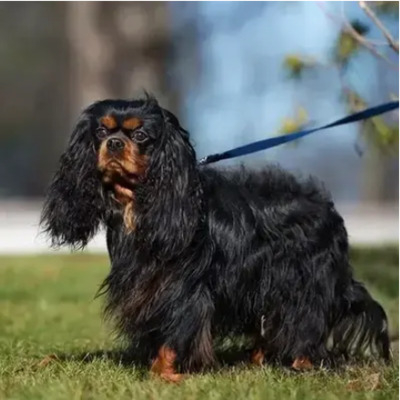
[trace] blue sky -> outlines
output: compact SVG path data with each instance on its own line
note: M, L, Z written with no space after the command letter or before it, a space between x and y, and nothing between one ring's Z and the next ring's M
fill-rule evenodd
M185 88L183 117L196 145L196 150L199 157L224 150L269 136L277 134L283 117L292 115L298 106L306 107L313 125L327 123L346 114L345 105L341 102L337 72L328 68L322 68L300 82L288 80L281 65L285 54L298 53L313 57L328 64L333 44L338 32L338 26L328 19L315 2L297 2L291 3L267 2L198 2L180 9L179 3L174 4L176 30L182 29L184 22L190 19L196 26L199 46L197 55L200 66L200 73L192 84ZM338 198L345 200L354 200L359 196L358 184L362 166L362 161L354 149L358 125L350 125L321 133L304 140L295 147L285 146L233 161L251 164L265 160L278 162L285 167L306 175L311 173L326 181ZM383 84L376 81L376 61L368 54L364 54L356 59L349 71L349 80L373 105L386 100L378 89ZM349 18L366 19L356 4L347 3L342 6L340 2L324 5L339 16L343 8ZM185 52L179 53L179 42L177 45L181 71L192 60L185 59ZM378 32L371 31L371 35L378 37ZM389 84L394 83L393 79L389 79Z

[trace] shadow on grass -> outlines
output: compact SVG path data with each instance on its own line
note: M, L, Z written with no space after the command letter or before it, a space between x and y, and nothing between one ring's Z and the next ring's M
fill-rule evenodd
M139 370L143 370L143 375L148 371L151 362L149 358L130 350L118 350L102 351L97 351L74 354L56 354L57 361L65 362L94 363L100 361L109 361L118 366L129 368L135 367ZM239 346L232 346L228 348L216 348L215 353L217 362L210 370L214 371L226 367L230 367L240 365L248 365L250 361L251 350L247 348Z
M130 350L125 350L103 351L102 350L77 354L56 354L57 361L64 362L94 363L100 361L111 361L114 365L126 368L135 368L137 378L141 380L147 379L151 362L149 359ZM216 364L207 369L203 372L216 372L236 366L247 367L252 365L250 361L252 349L245 346L235 344L229 347L225 346L215 348ZM365 367L378 366L381 368L397 364L398 358L398 348L396 353L394 350L391 361L385 362L383 360L371 359L363 357L350 360L343 359L318 367L313 371L335 371L338 373L343 372L350 367ZM276 360L266 360L266 365L275 367L290 374L294 373L296 374L308 372L306 371L299 371L290 367L290 364L281 363ZM201 371L192 371L194 373Z

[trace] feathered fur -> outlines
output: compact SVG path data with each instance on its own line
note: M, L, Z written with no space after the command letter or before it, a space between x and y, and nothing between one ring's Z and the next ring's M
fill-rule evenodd
M103 285L106 296L106 309L121 333L150 360L163 345L176 351L178 364L184 369L199 369L214 363L213 339L218 336L241 334L252 336L271 360L290 365L297 357L308 357L314 364L327 363L368 351L385 359L389 358L387 319L383 309L354 278L349 261L347 236L343 220L337 212L328 193L314 180L301 180L275 166L267 166L262 172L243 169L227 170L197 165L195 152L189 141L188 134L170 112L161 108L153 98L132 101L108 100L96 103L85 110L77 125L49 190L41 221L55 244L84 246L102 223L106 228L111 270ZM149 160L145 175L133 183L135 231L127 232L121 206L112 199L112 191L106 190L97 169L98 142L94 134L100 116L110 113L141 117L148 136L146 147L137 146Z

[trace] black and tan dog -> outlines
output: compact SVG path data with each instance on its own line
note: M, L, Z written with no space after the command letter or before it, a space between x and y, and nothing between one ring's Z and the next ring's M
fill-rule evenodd
M141 100L103 100L88 107L80 118L50 186L42 217L42 224L56 245L85 246L101 225L106 227L111 270L103 285L107 297L106 308L122 334L138 349L144 350L153 371L169 381L179 381L181 372L203 368L214 363L213 338L233 334L244 334L254 338L253 362L260 364L266 359L296 368L306 368L323 363L328 364L366 351L389 359L389 347L386 315L382 308L354 278L348 255L348 241L345 227L328 194L314 180L300 181L278 168L270 166L261 171L223 170L198 165L187 133L172 114L159 106L155 99L148 97Z

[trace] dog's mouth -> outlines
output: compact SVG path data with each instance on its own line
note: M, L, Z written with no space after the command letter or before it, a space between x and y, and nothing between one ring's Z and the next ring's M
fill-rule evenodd
M98 155L98 168L104 188L111 196L115 200L119 203L125 206L134 200L135 191L138 184L144 182L147 166L147 156L141 155L136 147L132 142L125 140L123 149L110 149L108 145L109 141L103 141L100 147Z
M124 204L133 199L134 195L134 191L137 184L140 180L139 175L126 169L124 166L114 160L107 164L106 168L105 168L100 171L102 175L102 181L106 191L109 191L118 202Z

